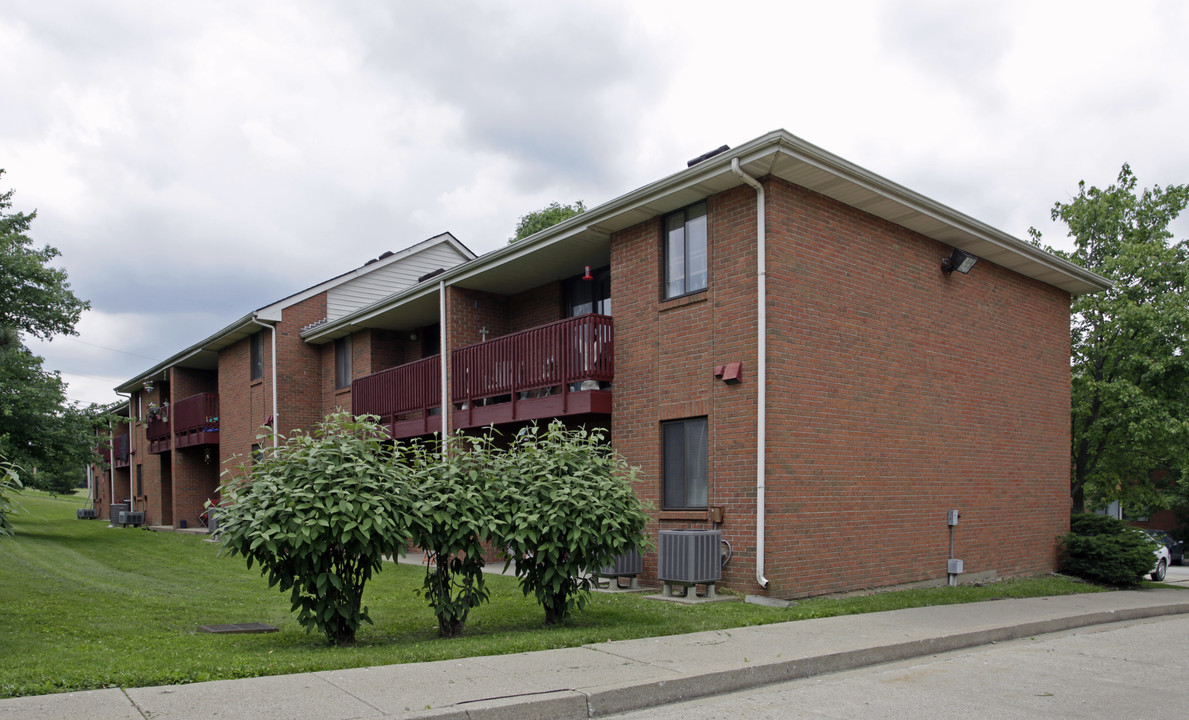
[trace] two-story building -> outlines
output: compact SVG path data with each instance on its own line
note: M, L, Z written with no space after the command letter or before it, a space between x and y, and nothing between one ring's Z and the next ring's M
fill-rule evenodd
M718 528L734 550L723 581L744 591L788 597L946 578L952 546L969 579L1052 571L1057 537L1068 525L1069 297L1107 288L1104 279L779 130L740 146L701 158L689 167L497 251L459 263L348 309L309 304L286 329L278 358L311 358L306 385L291 376L271 395L268 383L255 386L249 322L272 323L275 316L249 316L202 348L218 355L218 364L190 369L175 359L124 385L136 410L154 398L143 382L169 378L171 398L218 392L220 443L197 495L213 492L218 469L230 454L250 452L256 426L279 417L282 428L304 426L336 405L380 416L396 439L493 426L506 433L529 421L555 418L608 428L614 448L642 470L638 493L655 505L651 529ZM203 445L177 445L182 429L172 418L174 510L183 474L206 461ZM646 576L655 570L655 555L646 558Z

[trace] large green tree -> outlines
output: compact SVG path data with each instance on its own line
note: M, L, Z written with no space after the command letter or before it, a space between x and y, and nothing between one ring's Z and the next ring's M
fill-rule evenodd
M29 470L35 469L55 474L71 466L77 470L90 458L89 412L67 402L64 383L58 373L45 370L42 359L24 345L23 336L46 339L63 334L72 334L82 311L90 306L72 293L65 271L48 264L60 254L51 246L36 247L27 234L36 213L11 212L13 191L0 193L0 453Z
M579 214L583 213L586 209L583 201L580 200L571 205L563 205L555 201L544 208L527 214L521 217L518 223L513 236L509 240L510 244L518 241Z
M1050 216L1066 225L1075 245L1073 252L1059 254L1113 281L1112 289L1075 298L1071 307L1072 434L1071 491L1075 510L1094 509L1119 499L1130 510L1143 511L1167 506L1172 499L1152 482L1166 472L1178 474L1189 458L1189 247L1174 239L1169 227L1189 202L1189 186L1179 185L1141 189L1128 164L1123 166L1114 185L1101 189L1080 183L1077 196L1067 203L1057 202Z

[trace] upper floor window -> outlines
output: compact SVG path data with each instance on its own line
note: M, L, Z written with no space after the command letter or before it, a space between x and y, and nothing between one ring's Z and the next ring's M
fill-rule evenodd
M250 337L250 379L254 381L263 378L263 331L258 331Z
M352 373L351 368L351 345L350 336L340 338L335 341L335 367L336 389L343 389L350 386Z
M708 425L706 417L662 422L663 488L663 509L705 508L708 504Z
M707 213L706 202L699 202L665 217L664 278L664 298L668 299L706 289L708 284Z
M610 278L610 266L593 270L589 280L582 276L571 278L564 282L565 308L565 317L575 317L592 313L611 315Z

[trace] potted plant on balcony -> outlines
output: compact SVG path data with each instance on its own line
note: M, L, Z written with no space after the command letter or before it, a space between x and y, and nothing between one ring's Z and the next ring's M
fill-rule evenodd
M166 422L168 419L168 411L169 403L166 402L159 406L156 402L149 404L146 416L146 422Z

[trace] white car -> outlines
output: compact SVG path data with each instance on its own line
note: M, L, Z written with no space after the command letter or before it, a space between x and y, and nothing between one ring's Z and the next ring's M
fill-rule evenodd
M1171 561L1171 554L1167 546L1157 538L1146 531L1140 530L1156 547L1153 551L1156 558L1156 562L1150 574L1152 580L1159 582L1165 579L1167 569Z

